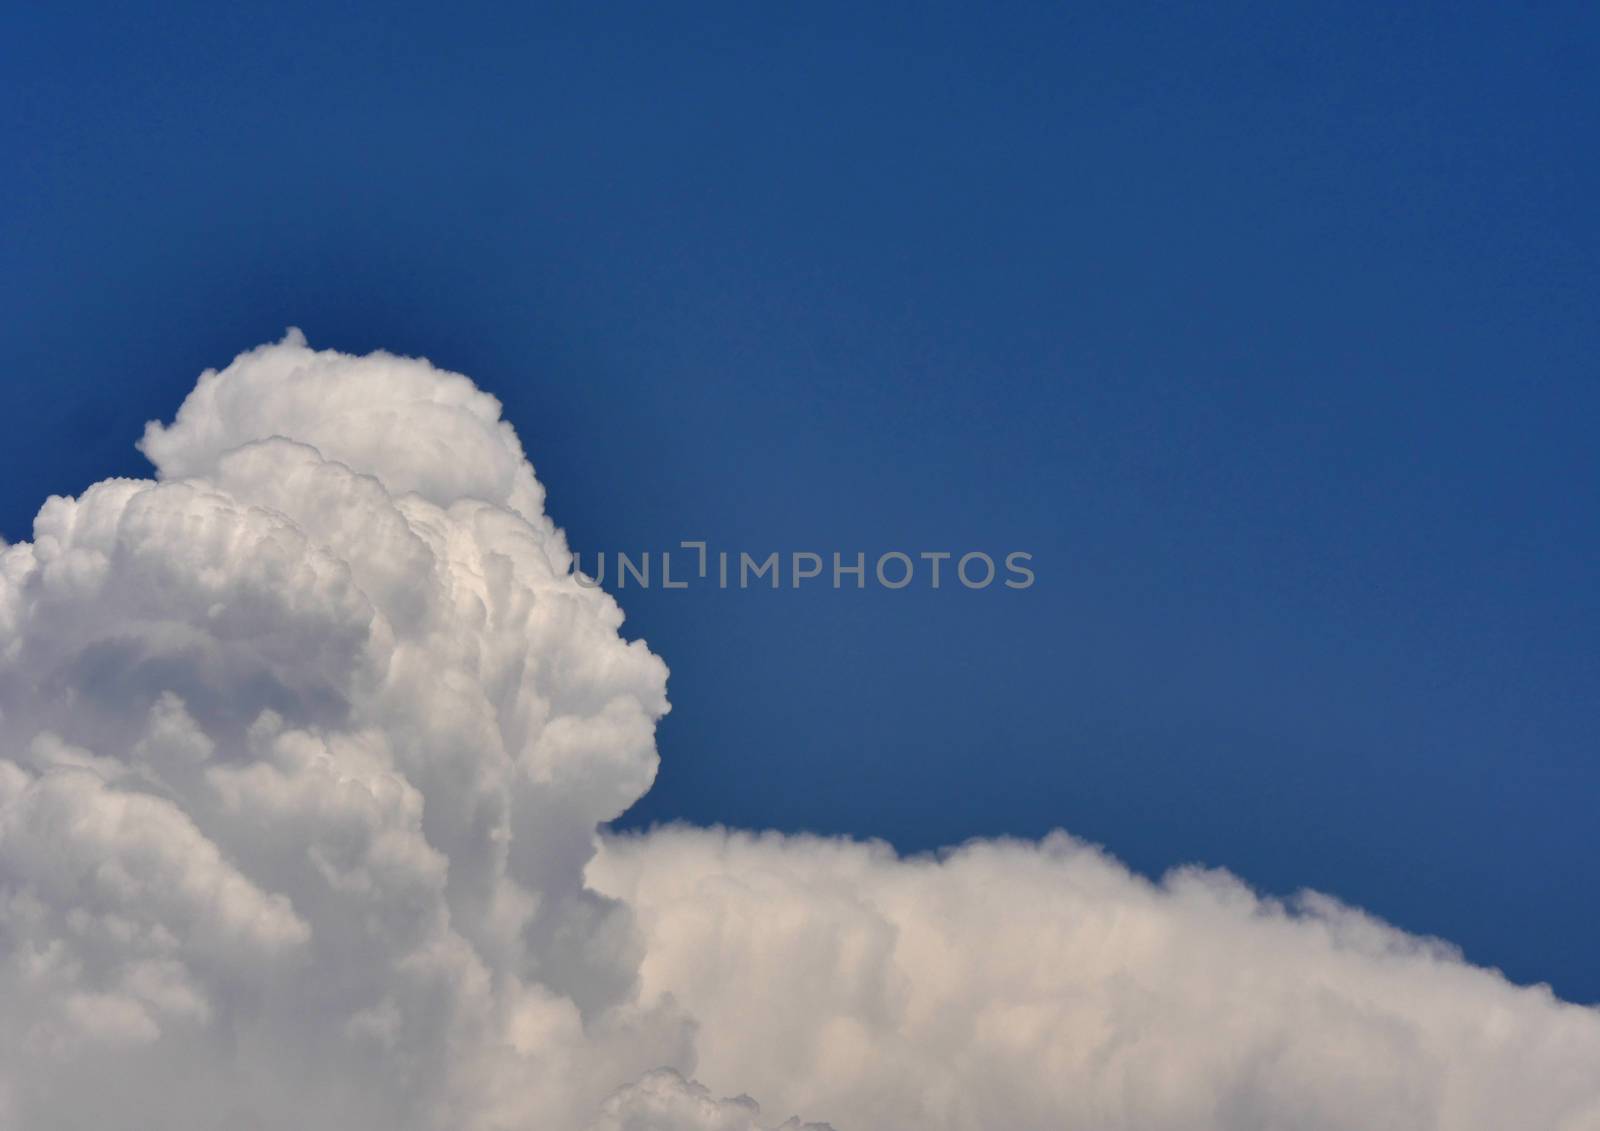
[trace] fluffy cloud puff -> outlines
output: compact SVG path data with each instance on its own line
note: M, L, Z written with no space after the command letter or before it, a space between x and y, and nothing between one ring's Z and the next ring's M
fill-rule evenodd
M1600 1128L1600 1016L1463 964L1452 953L1314 897L1286 910L1216 873L1183 872L1153 887L1076 841L976 844L939 859L900 860L880 845L675 829L599 842L595 831L650 787L667 670L641 643L624 641L614 600L576 582L563 536L544 514L542 489L494 398L421 360L313 351L295 333L202 377L170 425L151 424L141 444L156 478L107 481L41 508L31 541L0 548L0 1131L121 1127L472 1131L758 1131L797 1111L847 1131L995 1128Z
M765 1125L760 1120L760 1105L746 1095L715 1100L708 1089L694 1081L686 1080L671 1068L662 1068L621 1089L606 1101L600 1116L589 1131L761 1131ZM774 1131L833 1131L825 1124L801 1123L797 1117L786 1121Z
M542 493L494 399L424 361L312 351L297 334L203 377L170 426L151 425L141 445L158 470L154 481L111 480L43 506L31 540L0 551L0 1127L22 1131L59 1127L468 1128L583 1127L617 1087L663 1065L692 1070L692 1023L672 1006L641 1008L634 1001L639 942L627 911L582 883L597 824L619 814L648 788L655 772L654 725L666 709L664 664L618 634L622 613L605 593L576 584L564 540L542 512Z
M1509 1127L1589 1131L1600 1126L1600 1015L1464 963L1444 944L1407 935L1320 895L1303 895L1292 907L1261 899L1225 873L1185 868L1152 885L1092 847L1059 833L1040 843L976 842L938 857L897 858L886 845L669 827L645 836L612 837L589 869L591 884L631 905L644 931L643 998L680 1001L700 1022L698 1076L715 1089L736 1082L776 1106L802 1104L842 1128L1206 1131L1293 1127L1302 1131L1494 1131Z

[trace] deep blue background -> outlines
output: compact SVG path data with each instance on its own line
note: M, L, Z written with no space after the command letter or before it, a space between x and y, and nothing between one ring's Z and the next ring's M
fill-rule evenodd
M298 324L316 345L424 354L502 396L578 549L660 549L697 535L736 549L1030 549L1039 575L1031 591L624 593L630 623L673 667L661 781L633 817L885 835L906 849L1065 825L1149 871L1192 860L1227 866L1271 892L1314 885L1578 1000L1600 999L1597 797L1600 301L1600 18L1593 6L1414 5L1333 11L1262 5L699 8L355 8L339 5L12 6L1 32L0 533L21 539L42 497L144 467L131 446L146 417L169 416L200 370Z

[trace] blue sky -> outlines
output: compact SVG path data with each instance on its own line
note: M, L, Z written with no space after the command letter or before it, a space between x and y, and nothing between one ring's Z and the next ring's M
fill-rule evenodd
M749 550L1025 549L1034 553L1038 584L1026 591L624 593L629 623L672 667L660 782L628 818L880 835L907 849L1064 826L1151 872L1191 860L1229 867L1270 892L1315 886L1576 1000L1600 1000L1592 813L1597 790L1600 342L1594 13L1572 5L1522 13L1472 4L1324 12L1268 6L719 9L362 11L351 7L36 9L10 14L1 46L0 247L0 534L22 539L42 498L147 468L132 446L147 418L168 416L200 371L298 324L316 346L419 354L471 376L503 400L577 549L665 549L690 536Z

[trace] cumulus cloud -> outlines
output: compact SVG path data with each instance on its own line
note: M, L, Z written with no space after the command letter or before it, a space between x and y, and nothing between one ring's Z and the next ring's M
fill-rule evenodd
M1465 964L1447 945L1405 934L1324 897L1305 894L1292 907L1261 899L1225 873L1185 868L1152 885L1097 850L1060 833L1040 843L977 842L938 857L898 858L882 844L668 827L649 836L610 837L588 873L596 887L631 904L646 935L642 997L676 999L699 1020L699 1077L715 1088L734 1081L777 1106L802 1103L842 1128L1239 1130L1244 1128L1361 1129L1600 1128L1600 1015Z
M465 1131L794 1131L798 1113L844 1131L964 1129L1541 1128L1600 1128L1600 1013L1561 1003L1319 897L1277 906L1221 874L1185 871L1152 886L1075 840L976 844L939 858L898 859L883 845L681 829L599 840L595 831L650 788L667 668L641 643L624 640L617 603L577 580L532 468L494 398L423 360L317 351L296 332L203 376L169 425L150 424L141 443L155 478L107 481L43 504L31 540L0 549L0 1131L132 1127Z
M605 593L576 584L563 538L542 512L542 492L494 398L420 360L313 351L296 333L203 377L170 426L151 424L141 445L158 472L153 480L111 480L43 505L31 539L0 551L0 1127L24 1130L97 1126L403 1128L582 1127L617 1086L661 1066L692 1070L692 1022L673 1006L635 1003L638 939L626 910L583 886L595 828L640 797L655 775L654 723L667 709L662 661L618 634L622 613Z
M699 1083L687 1080L671 1068L662 1068L621 1089L604 1103L602 1112L589 1131L762 1131L766 1125L760 1122L760 1105L746 1095L714 1100L709 1090ZM825 1124L803 1123L793 1116L773 1131L833 1131Z

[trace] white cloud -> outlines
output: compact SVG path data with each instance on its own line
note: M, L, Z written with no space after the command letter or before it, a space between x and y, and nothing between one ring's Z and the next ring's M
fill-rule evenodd
M589 871L592 883L634 907L646 937L642 992L646 1000L670 995L700 1020L698 1076L714 1089L738 1085L778 1107L803 1105L841 1128L1238 1130L1246 1128L1358 1129L1600 1128L1600 1015L1463 963L1446 945L1404 934L1323 897L1307 895L1293 908L1260 899L1226 873L1182 869L1151 885L1095 849L1059 833L1041 843L977 842L943 856L899 859L884 845L670 827L646 836L611 837Z
M654 723L666 710L664 664L617 634L622 614L610 597L572 581L564 540L541 511L542 493L494 399L423 361L312 351L294 334L202 379L170 427L150 426L143 445L159 471L155 481L113 480L44 504L32 540L0 552L0 1114L7 1129L101 1126L216 1127L220 1117L266 1128L580 1128L619 1085L661 1065L692 1069L691 1027L680 1011L634 1004L638 942L626 911L582 886L596 828L647 790L655 772Z
M1218 875L1186 872L1155 888L1073 841L977 844L941 860L899 860L877 845L674 829L597 844L594 830L645 792L655 774L654 724L666 712L666 667L641 644L623 641L616 602L573 581L563 536L543 513L543 492L494 399L422 360L313 351L297 333L203 376L172 424L145 432L155 480L110 480L43 505L31 541L0 547L0 1131L121 1127L472 1131L758 1131L799 1113L847 1131L1066 1128L1600 1128L1600 1016L1462 964L1452 953L1316 899L1290 914Z
M685 1079L677 1072L664 1068L650 1073L636 1082L621 1089L605 1102L600 1116L589 1131L764 1131L759 1104L747 1096L717 1099L702 1085ZM802 1123L792 1116L772 1131L832 1131L826 1124Z

